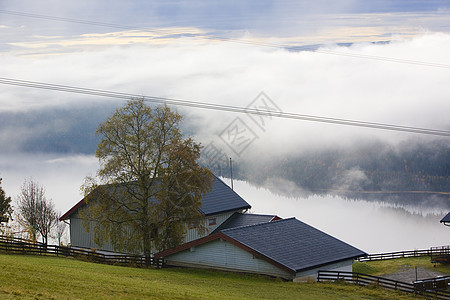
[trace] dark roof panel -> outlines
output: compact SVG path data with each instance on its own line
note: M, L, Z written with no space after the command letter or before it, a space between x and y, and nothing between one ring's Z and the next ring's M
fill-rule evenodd
M221 180L215 176L213 176L213 186L211 190L207 194L202 197L202 204L200 210L203 214L208 215L215 214L223 212L232 211L242 209L248 209L252 207L249 204L227 185ZM61 215L60 220L65 220L70 218L70 216L78 210L78 208L85 204L86 198L83 198L74 206L62 216Z
M290 218L256 225L223 230L221 232L227 236L244 245L281 264L297 272L320 266L326 264L354 258L366 255L366 253L327 234L304 223L294 218Z
M269 222L275 219L281 219L275 215L263 215L259 214L241 213L236 212L229 218L212 232L212 234L219 232L223 230L233 228L258 224L262 223Z
M221 180L215 176L214 177L212 190L208 193L202 197L202 205L200 211L206 215L216 214L217 213L236 210L241 209L248 209L252 207L249 204L227 185Z
M444 223L450 223L450 212L439 222Z

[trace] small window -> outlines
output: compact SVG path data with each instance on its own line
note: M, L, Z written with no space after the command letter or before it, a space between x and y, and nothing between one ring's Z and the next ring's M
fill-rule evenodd
M209 227L210 226L216 225L216 218L209 218L208 223Z

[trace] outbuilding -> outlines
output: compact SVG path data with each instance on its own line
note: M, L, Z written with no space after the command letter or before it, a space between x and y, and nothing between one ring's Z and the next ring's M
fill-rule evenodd
M442 219L441 219L440 223L442 223L447 226L450 226L450 212Z
M328 270L351 271L354 259L368 254L294 218L289 218L274 221L236 227L221 230L210 235L184 244L174 248L155 254L155 257L164 257L167 265L216 269L232 271L254 273L279 277L289 280L300 281L305 280L309 277L316 278L319 270L324 269Z

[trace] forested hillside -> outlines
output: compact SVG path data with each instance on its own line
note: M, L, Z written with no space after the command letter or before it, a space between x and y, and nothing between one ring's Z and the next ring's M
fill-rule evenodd
M283 191L283 185L268 183L275 179L295 184L298 189L290 189L291 193L307 194L338 194L346 197L385 200L391 200L416 204L423 203L450 207L450 146L443 141L426 144L404 145L397 147L380 144L371 144L355 148L350 151L326 150L282 157L273 156L261 162L241 161L234 164L233 169L234 177L259 185L266 185L280 193L289 193L289 191ZM227 172L223 172L225 177L229 177Z

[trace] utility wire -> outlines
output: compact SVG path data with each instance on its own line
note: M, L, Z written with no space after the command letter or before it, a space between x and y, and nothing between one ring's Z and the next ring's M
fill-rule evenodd
M117 24L99 22L95 21L68 18L52 16L5 10L0 10L0 14L5 14L24 17L40 19L63 22L74 23L93 26L97 26L120 29L144 31L145 32L152 32L164 35L182 35L202 39L223 41L256 46L286 49L300 49L304 51L310 51L325 54L343 56L355 58L376 60L389 62L406 64L450 69L450 65L437 63L403 59L380 56L375 56L352 53L348 53L323 49L317 49L314 47L289 45L274 43L267 43L248 40L214 36L203 34L182 32L157 29L143 28Z
M352 126L377 129L430 135L446 137L450 137L450 131L416 127L405 126L390 124L343 119L293 113L247 107L243 107L203 102L152 96L144 96L135 94L110 91L55 84L6 78L0 77L0 84L64 92L88 95L105 97L130 100L138 98L148 102L160 104L172 105L186 107L197 108L228 112L243 113L252 115L274 117L288 119L308 121L325 123Z

